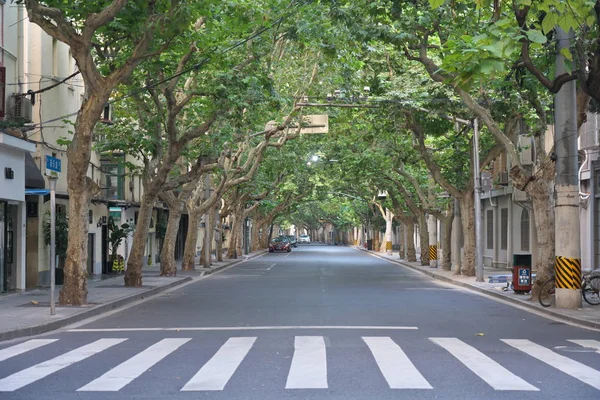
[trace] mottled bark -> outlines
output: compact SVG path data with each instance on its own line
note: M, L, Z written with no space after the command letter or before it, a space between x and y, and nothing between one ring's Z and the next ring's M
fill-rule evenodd
M89 202L98 189L97 185L87 176L91 152L93 129L104 103L109 93L105 92L102 97L92 96L84 102L78 114L73 139L67 149L67 159L69 160L67 168L67 188L69 196L69 222L67 254L64 267L64 283L59 295L59 303L63 305L82 305L87 304L87 247L89 223L88 218Z
M138 222L134 234L131 248L127 264L127 268L124 276L125 286L132 287L138 287L142 286L142 272L143 260L149 227L152 216L153 207L158 195L149 191L143 197L138 216Z
M463 231L463 241L464 255L463 262L461 266L461 274L467 276L475 276L475 233L474 202L473 193L467 193L462 195L459 200L461 211L461 219Z
M254 252L260 249L259 244L260 237L259 233L261 226L261 224L259 220L254 220L251 234L250 247L250 252Z
M231 230L230 241L228 245L227 258L230 259L236 259L238 255L236 249L238 237L239 236L238 227L239 226L238 221L239 218L234 214L231 217Z
M189 213L189 220L188 227L185 244L184 254L182 264L182 271L191 271L195 270L195 261L197 245L198 234L200 227L200 221L201 217L200 213L195 210Z
M415 234L414 223L415 222L411 222L407 224L406 223L407 231L407 254L408 258L407 261L412 262L416 262L417 260L416 255L416 251L414 239Z
M452 226L454 218L454 214L451 210L448 215L442 219L442 227L443 229L441 243L442 241L442 256L441 267L443 270L450 271L452 267L452 253L451 249L452 237Z
M429 233L427 221L425 214L418 214L417 220L419 227L419 232L421 256L420 263L424 266L429 265Z
M160 256L161 263L160 276L176 276L177 271L177 267L175 259L175 246L182 212L179 200L169 204L169 213L166 231Z

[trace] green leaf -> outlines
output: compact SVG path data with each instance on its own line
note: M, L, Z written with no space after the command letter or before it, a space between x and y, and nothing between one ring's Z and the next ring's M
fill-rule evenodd
M536 43L543 44L547 42L547 38L541 31L537 30L530 30L526 32L528 38L531 42Z
M548 13L542 22L542 28L543 32L547 34L548 33L553 30L558 21L558 15L553 13Z
M429 0L430 5L432 9L434 9L438 8L444 4L445 2L445 0Z
M561 55L566 59L570 61L573 61L573 57L572 54L568 48L562 48L560 51Z

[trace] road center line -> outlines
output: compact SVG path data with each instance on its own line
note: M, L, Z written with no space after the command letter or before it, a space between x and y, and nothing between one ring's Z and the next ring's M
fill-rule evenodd
M131 328L81 328L68 330L68 332L129 332L162 331L243 331L266 330L286 330L309 329L349 330L416 330L419 328L412 326L244 326L236 326L234 327L175 327L169 328L165 327Z

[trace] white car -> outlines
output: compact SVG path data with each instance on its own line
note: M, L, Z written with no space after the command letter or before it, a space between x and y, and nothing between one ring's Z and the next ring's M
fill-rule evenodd
M306 235L300 235L298 241L298 243L310 243L310 236Z

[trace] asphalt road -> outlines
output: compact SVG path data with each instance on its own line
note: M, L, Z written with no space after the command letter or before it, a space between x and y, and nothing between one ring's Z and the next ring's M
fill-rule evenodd
M313 244L301 245L290 253L265 254L202 280L73 329L0 345L0 400L13 399L253 399L565 399L600 399L600 333L556 322L452 286L438 283L422 275L351 248Z

